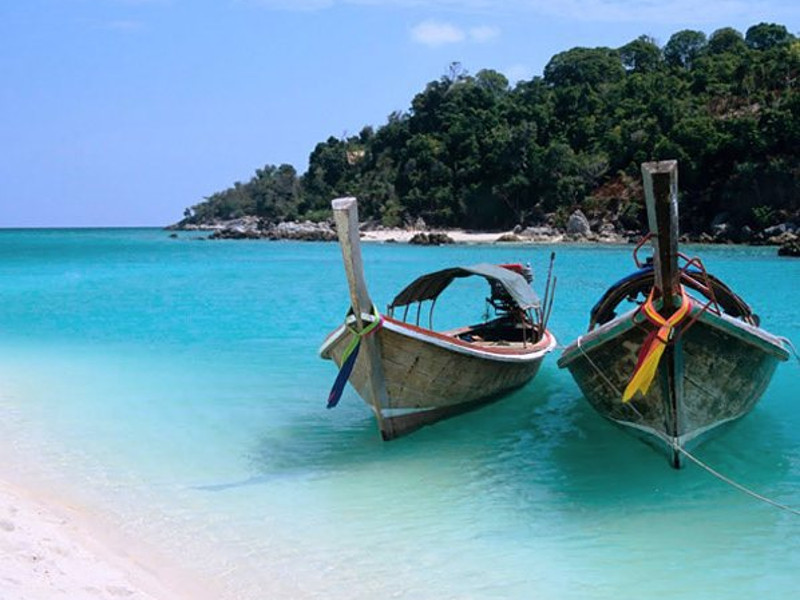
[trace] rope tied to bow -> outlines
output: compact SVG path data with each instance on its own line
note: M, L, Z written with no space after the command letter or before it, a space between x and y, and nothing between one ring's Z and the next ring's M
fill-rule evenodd
M351 339L344 351L342 355L342 362L340 370L335 380L328 397L327 404L328 409L335 407L339 402L345 386L355 364L359 351L362 340L379 329L383 323L383 317L373 305L372 317L374 319L365 327L360 331L346 322L345 327L352 335Z
M637 392L644 395L648 392L657 371L662 356L667 345L673 337L675 330L691 311L692 301L681 284L680 289L681 305L670 317L666 319L659 314L654 305L654 287L650 292L641 310L649 322L653 324L656 328L647 335L640 349L636 366L629 382L622 395L622 402L626 403L632 399Z

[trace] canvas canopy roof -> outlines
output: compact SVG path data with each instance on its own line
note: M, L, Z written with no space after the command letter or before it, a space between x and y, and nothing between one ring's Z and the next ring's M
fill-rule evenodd
M538 297L523 276L513 271L499 266L485 263L465 267L453 267L421 276L410 284L397 295L390 305L390 309L428 300L434 300L457 278L463 278L473 276L483 277L491 283L495 282L503 287L521 309L526 310L539 307L540 303Z

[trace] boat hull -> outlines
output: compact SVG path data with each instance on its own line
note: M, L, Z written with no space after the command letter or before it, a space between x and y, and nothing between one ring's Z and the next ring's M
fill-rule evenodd
M661 360L653 383L645 396L637 395L629 403L622 403L621 396L636 366L638 354L648 331L634 323L634 310L583 336L565 350L558 363L560 368L568 368L584 395L597 412L614 422L633 429L657 441L667 452L674 466L680 466L682 449L698 443L717 427L742 417L753 408L765 391L779 362L790 356L779 339L759 329L732 318L702 310L695 305L690 316L698 320L670 345Z
M385 317L383 326L374 334L377 338L386 390L386 404L380 407L383 424L382 432L384 439L391 439L411 432L421 427L477 407L497 399L506 392L524 385L537 374L544 356L555 348L555 339L548 332L542 341L525 349L499 346L495 349L488 349ZM341 326L329 335L319 352L322 357L332 359L340 368L345 349L352 339L352 333ZM369 367L359 354L348 381L369 405Z

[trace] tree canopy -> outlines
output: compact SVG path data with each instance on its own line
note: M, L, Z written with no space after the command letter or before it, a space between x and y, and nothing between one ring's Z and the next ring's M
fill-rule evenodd
M800 40L781 25L760 22L742 33L732 28L719 29L707 37L700 31L685 30L674 33L663 47L644 35L618 48L574 48L554 55L541 76L511 86L504 75L486 68L472 75L458 63L452 63L444 76L427 84L411 101L409 110L391 115L381 127L366 126L358 135L321 141L310 153L308 169L301 176L289 165L265 165L246 183L237 183L187 210L187 224L254 214L268 220L329 217L329 199L343 195L358 196L362 216L393 227L422 218L430 225L491 229L563 219L577 207L589 215L629 227L643 225L637 201L640 162L676 158L681 164L682 217L688 230L706 229L717 214L725 212L740 226L762 227L798 216L800 160Z

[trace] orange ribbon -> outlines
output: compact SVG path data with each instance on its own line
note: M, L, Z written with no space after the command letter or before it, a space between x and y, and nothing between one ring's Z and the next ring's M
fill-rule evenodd
M653 304L653 296L655 288L652 289L642 309L648 320L659 328L647 336L639 352L637 364L633 374L622 396L622 400L625 404L639 391L643 396L648 392L657 371L659 363L667 344L672 337L674 328L689 314L692 303L683 286L680 286L681 296L681 305L669 318L665 319L658 313Z

